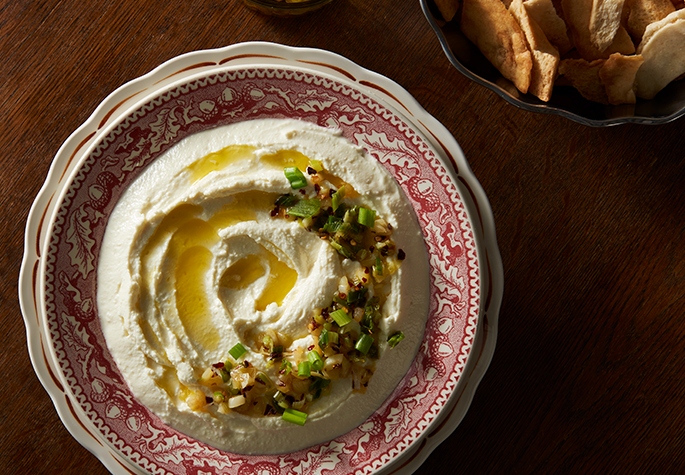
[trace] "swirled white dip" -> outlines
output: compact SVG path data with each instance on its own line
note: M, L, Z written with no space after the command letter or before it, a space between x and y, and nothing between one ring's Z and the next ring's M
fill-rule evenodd
M108 348L135 396L169 425L197 439L233 453L280 453L294 451L335 438L363 423L381 405L405 375L420 344L428 309L428 264L423 238L411 206L392 177L379 163L334 131L300 121L275 119L245 122L210 130L187 137L151 164L125 191L110 217L102 245L98 270L98 309ZM193 412L184 400L189 390L204 390L197 382L207 367L226 359L229 350L240 341L248 350L244 358L258 368L271 373L266 356L254 350L249 343L269 328L293 338L295 347L311 345L307 329L314 309L328 306L342 276L354 269L354 263L342 257L325 241L296 222L271 217L275 197L293 191L282 169L293 154L320 161L327 171L349 183L360 195L354 200L373 209L394 226L393 240L407 255L399 270L384 281L386 295L379 327L384 337L400 329L406 338L393 349L381 339L375 372L365 393L353 390L350 380L334 380L329 393L313 404L305 426L294 425L277 417L254 417L231 411L227 414L211 409Z

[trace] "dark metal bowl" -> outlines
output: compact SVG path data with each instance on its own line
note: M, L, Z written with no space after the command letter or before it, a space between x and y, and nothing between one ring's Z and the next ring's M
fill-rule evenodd
M508 102L523 109L533 112L556 114L588 126L600 127L625 123L652 124L663 124L674 120L685 114L685 80L674 81L665 88L652 100L638 99L636 104L627 104L615 106L608 106L586 100L573 87L556 85L550 102L543 102L531 94L522 94L492 66L475 45L463 35L456 20L445 23L432 0L420 0L423 11L429 23L434 30L448 59L465 76L495 92Z

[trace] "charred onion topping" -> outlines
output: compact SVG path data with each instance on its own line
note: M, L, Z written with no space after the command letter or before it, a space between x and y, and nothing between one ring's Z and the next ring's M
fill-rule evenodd
M276 200L274 208L271 213L272 217L296 220L307 230L318 234L320 238L326 240L342 257L359 262L373 271L373 276L378 283L386 276L394 273L406 256L403 250L397 249L391 238L393 229L391 224L377 214L375 210L361 205L354 205L347 197L358 195L351 185L344 183L337 189L331 188L324 180L325 171L320 165L316 167L307 167L312 184L311 190L307 190L309 184L302 186L304 178L306 184L306 178L302 172L294 179L295 173L288 167L284 171L292 187L300 192L300 196L291 193L282 195Z
M292 338L272 330L259 336L252 346L268 360L267 369L262 371L253 366L244 358L248 351L240 342L231 348L225 361L216 363L205 370L198 382L209 391L194 390L185 395L186 404L194 411L207 410L211 407L223 414L233 411L252 416L280 416L288 422L304 425L309 408L320 398L330 392L332 381L351 377L353 391L364 393L373 374L379 354L381 310L385 297L382 287L383 279L395 273L406 256L404 251L397 249L391 237L394 228L371 208L352 204L350 195L358 195L348 183L334 190L323 177L327 174L320 162L312 161L306 170L312 182L311 188L303 173L295 167L287 167L284 172L293 189L300 194L283 194L276 201L270 216L279 219L297 220L304 228L325 240L344 258L353 260L361 264L354 276L344 276L326 308L314 309L307 329L313 343L307 348L292 345ZM405 337L399 330L387 338L388 347L393 348Z

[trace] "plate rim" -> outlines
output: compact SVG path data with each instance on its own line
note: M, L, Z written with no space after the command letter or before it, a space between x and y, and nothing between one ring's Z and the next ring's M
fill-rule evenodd
M432 437L422 450L394 473L411 473L425 460L432 450L454 430L467 410L476 388L491 360L496 338L497 321L502 294L502 267L494 230L494 217L485 193L473 174L454 137L436 119L429 115L411 95L394 81L364 68L337 54L313 48L300 48L262 42L249 42L231 45L227 47L190 52L170 59L148 73L124 84L106 97L82 125L71 134L58 150L44 183L33 204L27 220L24 246L25 250L19 280L19 296L27 332L27 342L32 363L39 379L52 399L62 422L76 440L95 455L111 471L122 470L122 461L111 448L96 444L91 438L96 439L78 418L64 390L60 387L59 372L46 354L44 344L44 322L38 318L36 300L36 263L45 261L49 226L44 226L48 215L51 223L55 213L53 200L61 185L70 183L70 177L80 160L88 151L120 116L150 95L159 93L162 88L193 75L215 68L216 64L196 62L201 59L235 53L233 57L254 54L280 54L286 63L305 57L343 66L337 71L309 60L305 61L315 73L339 75L349 81L350 77L345 72L355 77L354 85L385 105L394 106L399 116L421 131L429 144L433 146L446 169L453 165L458 170L451 170L469 186L471 204L466 203L474 233L479 233L476 243L484 259L489 261L488 269L490 293L488 330L478 359L469 357L459 382L470 372L460 397L460 407ZM371 79L384 87L383 91L366 83L360 84L358 77ZM163 75L170 69L194 72L187 75ZM403 455L379 470L378 474L402 461ZM59 166L69 152L69 161L63 170ZM478 221L470 210L474 204L478 207ZM446 163L441 152L450 156L452 163ZM487 280L479 258L483 281ZM94 133L90 130L95 124L99 124ZM57 180L55 175L61 171L63 175ZM33 299L34 314L30 304ZM463 198L468 196L460 190ZM418 112L418 118L411 112ZM479 316L479 329L482 320Z

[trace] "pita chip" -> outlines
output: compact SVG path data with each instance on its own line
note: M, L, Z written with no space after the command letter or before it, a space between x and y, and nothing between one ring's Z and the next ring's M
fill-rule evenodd
M674 11L675 8L671 0L625 0L623 15L623 23L636 44L639 44L646 28L650 24L664 18Z
M635 53L635 47L631 38L626 29L620 24L618 28L612 42L606 49L602 50L598 49L593 43L591 39L590 28L593 0L562 0L562 5L565 17L570 30L575 47L582 58L591 61L597 59L606 59L612 54L618 52L625 55L629 55Z
M459 5L459 0L434 0L437 7L441 15L446 22L451 21L457 13Z
M635 82L636 74L643 62L642 56L638 55L625 56L618 53L613 53L605 62L599 70L599 76L605 88L609 104L615 105L624 104L634 104L636 101L635 88Z
M501 73L504 77L512 82L520 92L526 93L530 85L532 65L532 56L528 48L524 34L517 22L500 0L463 0L460 27L465 36L478 47L484 55Z
M593 0L592 5L589 28L590 34L590 42L600 51L604 51L612 44L615 37L621 24L621 14L625 0Z
M636 50L644 57L644 62L636 74L637 96L646 99L653 99L658 92L671 82L685 73L685 16L685 8L675 11L664 18L647 26L642 41Z
M555 46L558 50L560 55L562 56L572 49L573 45L568 35L566 24L559 15L554 6L552 0L525 0L523 4L529 16L534 19L543 31L549 42Z
M589 62L583 59L566 59L561 61L559 68L560 75L564 76L581 95L588 100L604 104L609 104L606 89L600 77L599 72L606 60L600 59Z
M543 101L547 102L551 99L554 82L556 78L560 59L558 50L549 42L543 31L534 19L529 16L522 0L513 0L508 10L518 22L525 36L529 48L532 54L532 60L531 81L528 91Z

